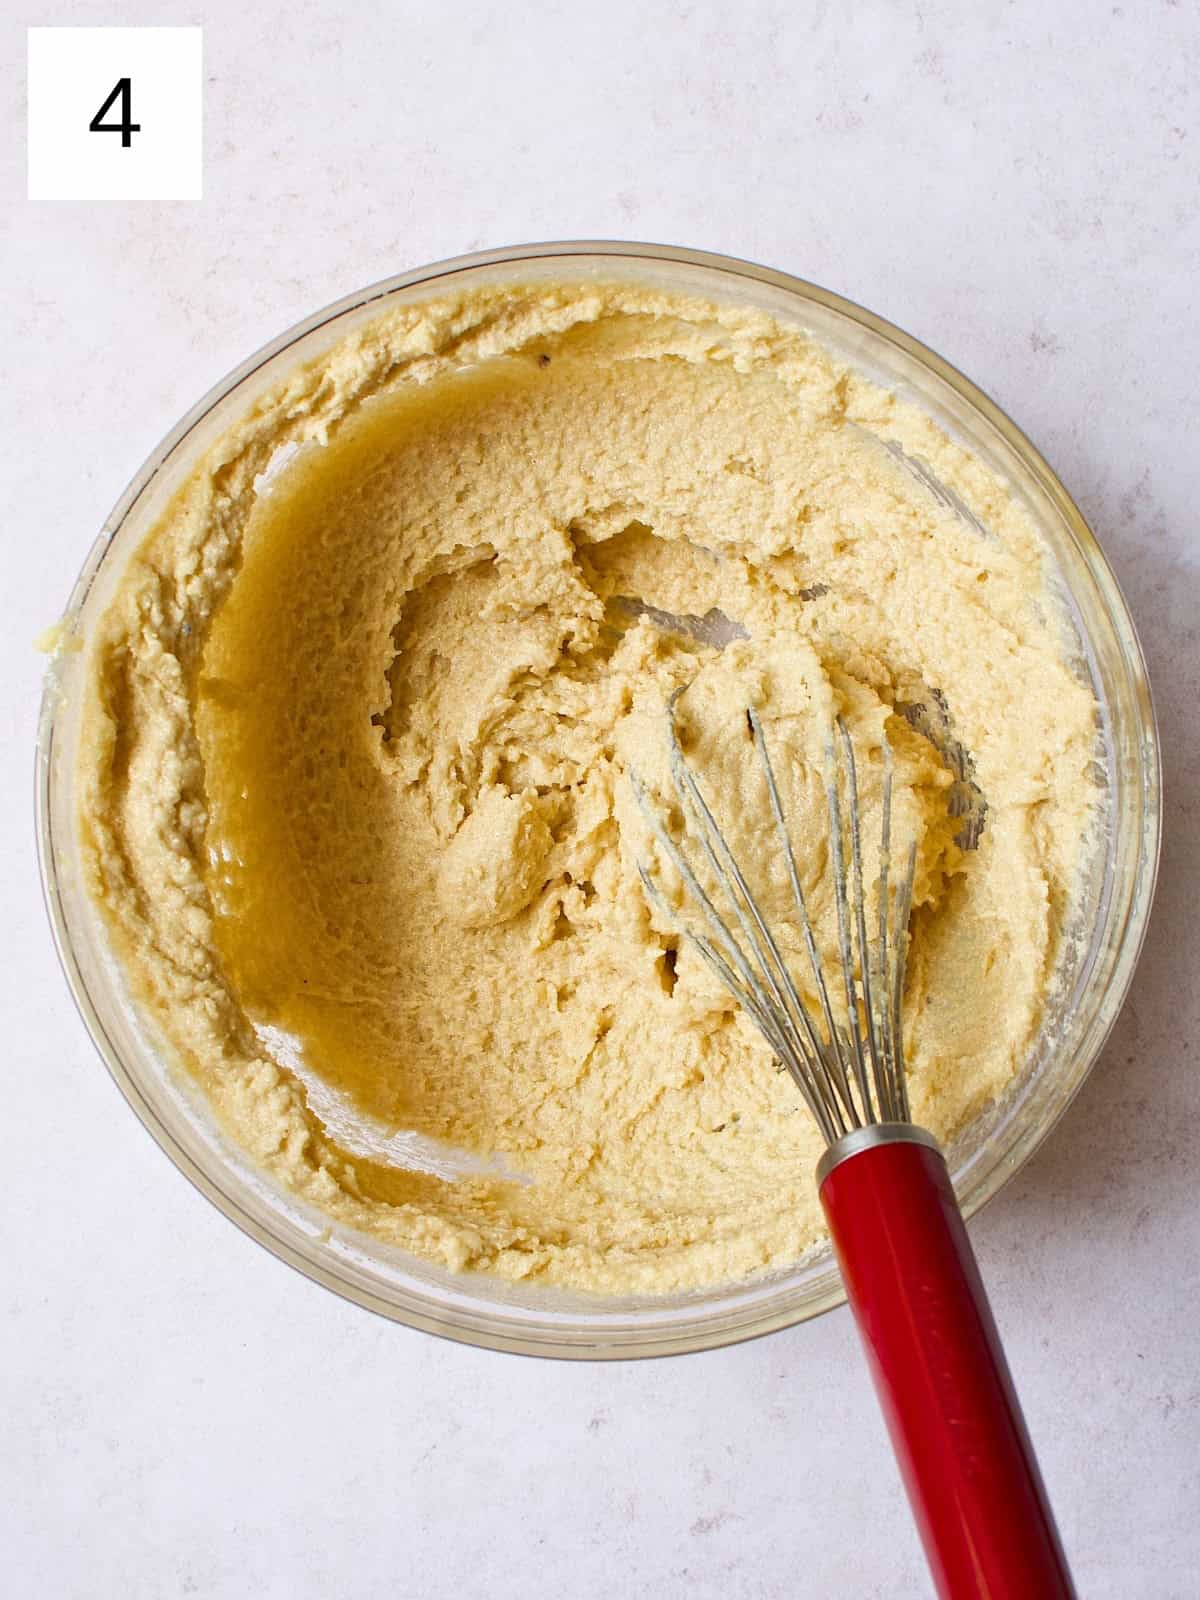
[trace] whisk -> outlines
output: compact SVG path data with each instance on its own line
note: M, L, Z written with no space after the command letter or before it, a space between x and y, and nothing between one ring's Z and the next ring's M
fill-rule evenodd
M911 1121L905 1069L902 1007L916 848L910 844L898 874L892 867L893 752L884 736L882 812L876 915L868 917L857 769L849 729L839 715L828 728L823 770L840 971L825 972L761 719L751 707L746 713L791 894L814 1002L805 1000L773 930L682 751L675 720L676 692L667 711L671 785L685 826L677 839L636 772L631 785L651 832L682 882L696 926L675 911L644 860L639 866L644 889L736 999L793 1079L828 1146L816 1169L819 1192L842 1274L937 1590L944 1600L1072 1600L1075 1592L990 1309L938 1141Z

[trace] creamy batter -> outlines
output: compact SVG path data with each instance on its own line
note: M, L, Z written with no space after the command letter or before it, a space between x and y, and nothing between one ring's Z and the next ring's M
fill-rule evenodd
M1051 984L1093 804L1094 702L1075 674L1034 526L998 480L916 411L847 369L806 336L761 314L623 285L538 285L449 296L375 320L281 386L213 448L135 557L89 647L81 822L91 886L132 984L232 1135L280 1182L333 1217L441 1263L588 1290L654 1292L714 1284L795 1262L822 1232L812 1175L820 1140L766 1046L640 885L636 860L652 851L627 778L630 764L664 790L664 701L676 687L688 750L772 910L784 913L784 881L745 727L744 706L759 708L784 785L822 944L835 950L816 740L835 711L845 714L861 767L868 836L878 824L881 733L896 747L896 828L919 845L905 1018L914 1117L946 1137L1000 1095L1027 1055ZM481 1169L451 1181L351 1149L323 1111L329 1095L382 1131L413 1130L478 1155ZM970 850L951 797L967 792L984 825ZM901 454L927 462L952 495L935 495ZM670 632L656 613L709 621Z

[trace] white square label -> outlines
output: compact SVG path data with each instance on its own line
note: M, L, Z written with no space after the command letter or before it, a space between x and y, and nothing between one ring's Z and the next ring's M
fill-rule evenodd
M28 196L34 200L200 199L202 191L202 29L198 27L37 27L28 29Z

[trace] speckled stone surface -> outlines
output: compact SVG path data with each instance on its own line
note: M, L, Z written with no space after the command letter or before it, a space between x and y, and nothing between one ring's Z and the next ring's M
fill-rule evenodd
M56 614L103 516L149 449L191 402L250 350L325 301L388 273L463 250L532 238L617 236L689 243L764 260L839 289L922 337L993 393L1052 459L1107 548L1142 629L1157 696L1167 768L1165 852L1157 909L1131 1000L1095 1073L1053 1138L972 1228L1079 1582L1088 1600L1189 1600L1200 1592L1200 1104L1197 952L1200 455L1196 445L1200 22L1188 4L984 3L484 5L261 4L65 0L33 23L205 23L208 197L200 204L30 204L24 201L22 43L14 27L1 90L10 137L2 149L6 361L2 811L9 876L0 925L5 1036L0 1586L11 1596L292 1600L554 1596L909 1597L928 1584L846 1312L748 1346L661 1364L571 1367L470 1352L386 1325L309 1284L239 1234L172 1170L119 1099L70 1007L37 898L29 782L40 667L29 642Z

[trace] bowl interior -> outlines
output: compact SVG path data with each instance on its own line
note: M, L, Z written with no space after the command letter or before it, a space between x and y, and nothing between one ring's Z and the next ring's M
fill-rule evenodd
M1010 421L960 374L905 334L825 290L747 263L664 247L562 244L486 253L409 273L350 297L285 334L216 386L156 449L110 516L78 580L67 611L71 633L80 638L105 605L129 557L206 448L295 363L316 356L388 306L439 294L448 284L625 277L762 309L808 331L870 378L921 408L997 473L1024 502L1055 560L1055 581L1074 632L1074 670L1091 685L1098 707L1096 754L1105 821L1083 882L1052 997L1030 1058L1002 1101L964 1130L948 1154L960 1202L970 1216L1030 1154L1075 1094L1113 1024L1132 975L1152 895L1158 845L1159 771L1154 721L1140 648L1116 582L1084 521L1050 468ZM129 1001L95 909L83 889L75 820L82 653L65 647L48 674L39 735L37 789L39 843L47 903L65 971L84 1019L118 1084L143 1122L179 1168L237 1224L283 1259L338 1293L402 1322L464 1341L527 1353L592 1357L662 1354L720 1345L800 1321L841 1302L840 1281L828 1250L817 1250L788 1271L702 1293L617 1300L578 1296L439 1269L313 1213L267 1181L215 1125L198 1093L170 1065L166 1043Z

